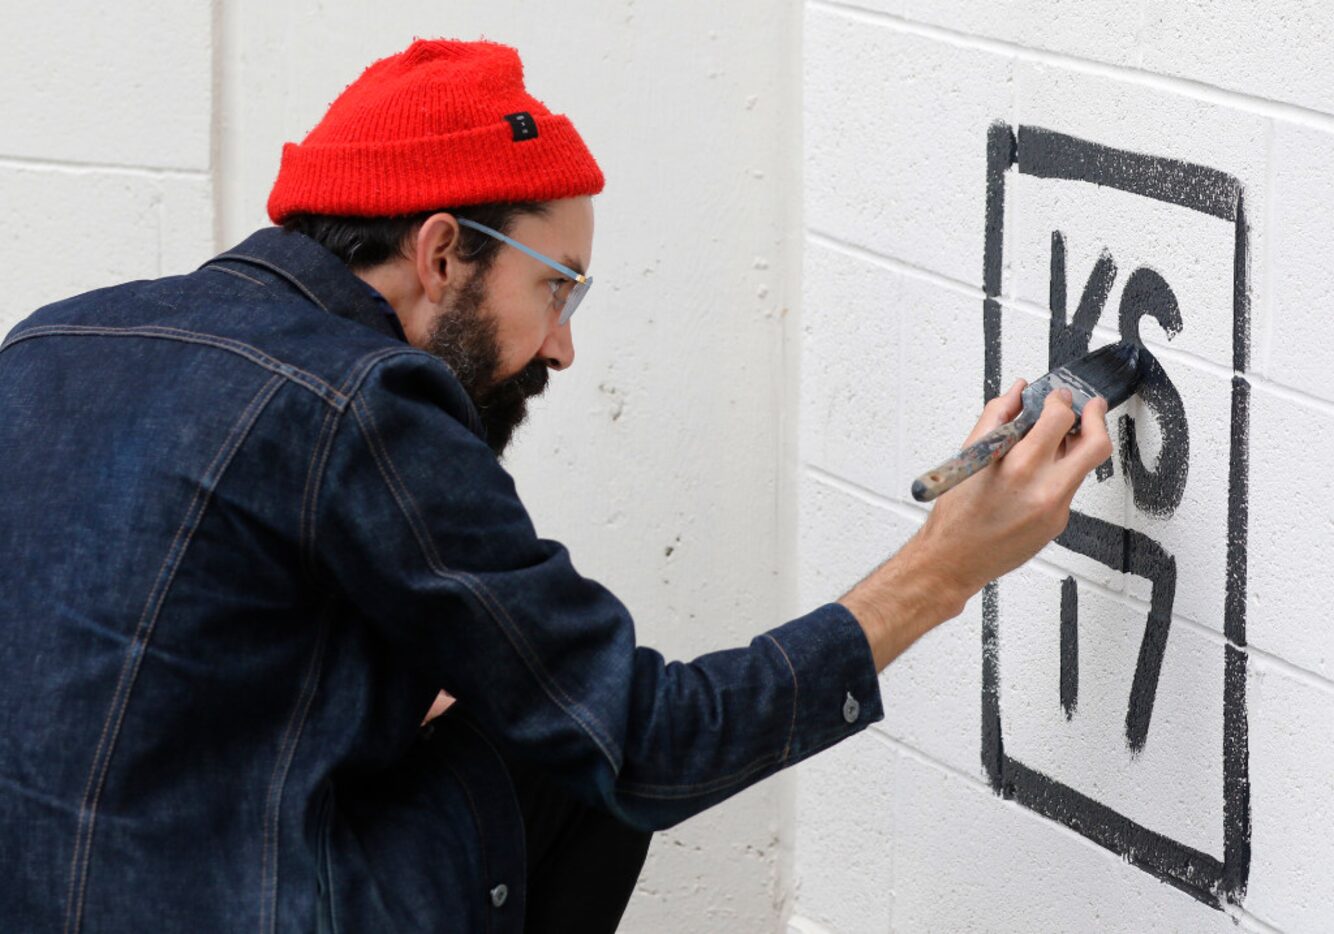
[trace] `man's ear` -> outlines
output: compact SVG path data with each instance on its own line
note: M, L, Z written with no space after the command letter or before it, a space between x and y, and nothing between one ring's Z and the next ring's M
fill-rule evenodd
M459 251L461 240L460 226L456 218L448 213L442 212L430 216L419 228L415 239L414 266L422 288L429 301L439 304L451 279L460 275Z

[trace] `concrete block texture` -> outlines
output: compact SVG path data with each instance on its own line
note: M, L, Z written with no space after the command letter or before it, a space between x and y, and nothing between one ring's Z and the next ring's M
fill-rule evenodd
M1326 319L1334 126L1320 28L1331 14L1308 3L931 3L915 0L808 1L804 83L807 248L801 430L808 475L800 491L801 557L865 553L925 513L907 499L903 480L953 450L981 403L984 357L1004 387L1045 372L1074 334L1094 347L1123 337L1139 339L1156 359L1155 384L1112 418L1113 461L1073 499L1080 529L1001 581L991 610L976 605L920 642L882 675L888 719L873 730L898 756L888 764L864 749L857 763L884 769L866 798L894 800L889 930L1334 930L1328 728L1334 673L1330 626L1331 483L1325 479L1334 396L1326 386L1334 345ZM860 930L863 920L830 909L841 882L821 876L799 851L798 929ZM843 427L865 424L885 397L898 404L893 449L863 453ZM1024 127L1078 139L1081 163L1058 167L1025 159ZM858 272L901 303L896 330L883 326L884 310L856 297ZM876 356L866 342L895 339L879 350L899 378L838 369ZM1154 861L1161 845L1203 872L1193 884ZM1011 153L1000 135L988 178L987 126L1019 130ZM1122 550L1074 547L1090 528L1109 532ZM798 827L834 816L799 792ZM1153 552L1150 573L1128 571L1132 554ZM1008 768L978 783L980 759ZM996 730L985 719L994 674ZM1023 789L1012 762L1038 775ZM1093 829L1103 819L1135 839Z
M209 168L213 111L212 4L141 0L113 5L77 0L57 5L6 4L4 29L0 36L0 157L204 171Z
M898 425L905 408L900 394L903 322L907 306L903 276L837 249L812 242L806 246L802 281L810 287L804 296L801 323L801 448L803 460L873 490L892 495L902 478L898 466Z
M1246 907L1259 918L1283 931L1326 932L1334 925L1334 875L1329 870L1334 863L1334 771L1328 767L1328 751L1334 748L1334 690L1328 682L1317 680L1275 661L1252 658L1249 668L1251 794L1254 823L1253 847L1254 859Z
M81 292L129 280L190 271L212 255L212 189L206 178L136 171L96 170L7 163L0 159L0 241L5 244L6 265L12 273L0 313L0 332L4 332L39 306Z
M1250 3L1243 0L1204 3L1187 0L1172 0L1167 3L1144 3L1141 67L1150 72L1172 75L1216 86L1256 99L1287 103L1327 113L1334 111L1334 63L1328 54L1327 39L1334 27L1334 9L1319 0L1286 0L1280 3Z
M1330 572L1334 524L1334 479L1325 467L1334 449L1334 411L1308 400L1290 397L1273 388L1259 385L1252 395L1252 461L1250 543L1247 634L1249 643L1329 680L1334 680L1334 628L1327 623L1334 600L1334 576Z
M1141 13L1139 0L1096 0L1080 2L1073 0L1006 0L984 4L971 3L966 0L900 0L901 13L910 21L938 26L964 35L983 37L1092 60L1132 66L1137 60Z
M801 450L803 461L887 498L914 505L909 494L912 480L957 450L982 412L982 332L977 322L978 298L970 291L888 266L873 255L814 234L806 245L801 341ZM957 377L976 372L974 383Z
M1074 833L1051 825L1016 804L999 800L984 785L942 769L912 753L901 755L892 774L893 824L893 932L1125 932L1131 934L1154 932L1235 932L1233 920L1185 896Z
M1205 3L1181 0L1153 3L1143 0L1010 0L981 4L958 0L840 0L843 5L882 12L903 19L907 24L938 27L966 40L972 38L1000 41L1025 49L1177 78L1263 101L1273 101L1326 113L1334 109L1334 93L1330 89L1334 72L1322 40L1334 27L1334 12L1316 0L1289 0L1283 3L1257 4L1239 0Z
M804 102L805 140L805 220L810 229L965 283L980 285L987 125L1011 112L1013 63L1006 56L945 43L895 28L892 22L858 17L843 9L809 6L805 26Z
M794 914L835 932L883 932L891 929L894 897L895 805L897 754L873 733L868 731L803 763L795 769L798 812L803 816L796 829Z
M1334 177L1328 169L1334 162L1334 135L1327 130L1276 119L1274 123L1273 152L1272 229L1269 259L1272 290L1268 298L1272 309L1268 330L1260 336L1268 349L1258 361L1268 379L1323 400L1334 400L1334 389L1330 385L1329 361L1334 359L1334 329L1329 327L1328 296L1334 285L1334 269L1327 259L1330 244L1334 242Z
M542 533L569 543L580 570L609 584L637 614L641 640L677 658L731 645L846 591L909 539L929 513L907 496L912 478L955 451L981 410L985 359L997 352L1001 388L1049 369L1057 288L1071 319L1088 297L1092 347L1121 337L1129 314L1185 413L1181 434L1141 397L1116 414L1112 470L1079 489L1075 511L1151 540L1175 562L1169 623L1145 734L1128 744L1127 719L1155 582L1058 543L998 586L994 657L983 658L984 598L921 640L880 676L887 718L871 730L657 838L623 930L791 931L1334 931L1334 629L1327 621L1334 594L1333 390L1334 332L1327 321L1334 222L1334 68L1326 49L1334 7L1313 1L816 0L777 6L753 0L702 8L581 0L556 12L516 0L439 4L410 0L374 10L350 0L9 6L0 54L0 244L11 276L0 311L0 334L40 304L115 282L187 271L260 225L284 140L300 140L359 69L421 36L486 36L520 48L530 88L578 125L609 179L597 201L596 286L575 322L580 364L554 381L508 460ZM1225 851L1228 652L1244 661L1250 877L1231 903L1166 884L1136 861L995 792L984 768L984 664L994 661L1004 753L1156 834L1220 861ZM1245 257L1229 220L1105 185L1006 169L991 244L1001 250L993 318L984 321L989 126L1044 128L1104 147L1212 169L1243 193ZM1185 468L1171 508L1146 508L1129 481L1122 414L1133 418L1141 474ZM1133 278L1169 287L1179 323L1151 314ZM1236 448L1237 376L1247 386L1249 433ZM1237 270L1244 268L1248 321L1237 357Z

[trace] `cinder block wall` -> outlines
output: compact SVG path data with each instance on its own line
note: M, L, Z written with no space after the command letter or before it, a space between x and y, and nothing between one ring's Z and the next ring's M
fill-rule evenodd
M1136 447L1118 418L1111 472L1081 490L1069 534L899 659L882 677L888 719L849 743L798 768L794 931L1320 931L1334 929L1334 578L1334 499L1327 465L1334 450L1334 331L1326 319L1334 207L1334 65L1326 53L1334 11L1305 3L807 1L804 22L804 255L798 545L803 604L836 597L911 535L927 514L907 494L912 478L952 451L969 429L989 389L1044 373L1062 352L1138 334L1161 367L1152 399L1129 404Z
M6 273L0 307L0 334L41 304L102 285L190 268L212 253L213 219L211 164L213 79L212 13L209 4L145 2L115 5L75 3L63 9L33 4L7 4L0 71L0 244Z

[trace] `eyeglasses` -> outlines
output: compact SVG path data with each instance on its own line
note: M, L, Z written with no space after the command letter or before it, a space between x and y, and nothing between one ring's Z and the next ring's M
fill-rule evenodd
M592 278L550 258L498 231L469 219L458 217L457 221L461 225L478 231L510 245L531 257L562 273L568 279L564 282L551 282L552 300L560 313L559 324L563 326L568 322L592 284Z

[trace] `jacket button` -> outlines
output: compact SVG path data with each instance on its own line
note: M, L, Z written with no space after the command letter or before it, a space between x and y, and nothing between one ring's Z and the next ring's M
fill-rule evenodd
M860 710L860 706L856 699L848 692L842 710L843 717L848 724L856 723Z
M508 896L508 890L506 884L499 884L491 890L490 894L492 903L494 907L499 908L505 904Z

